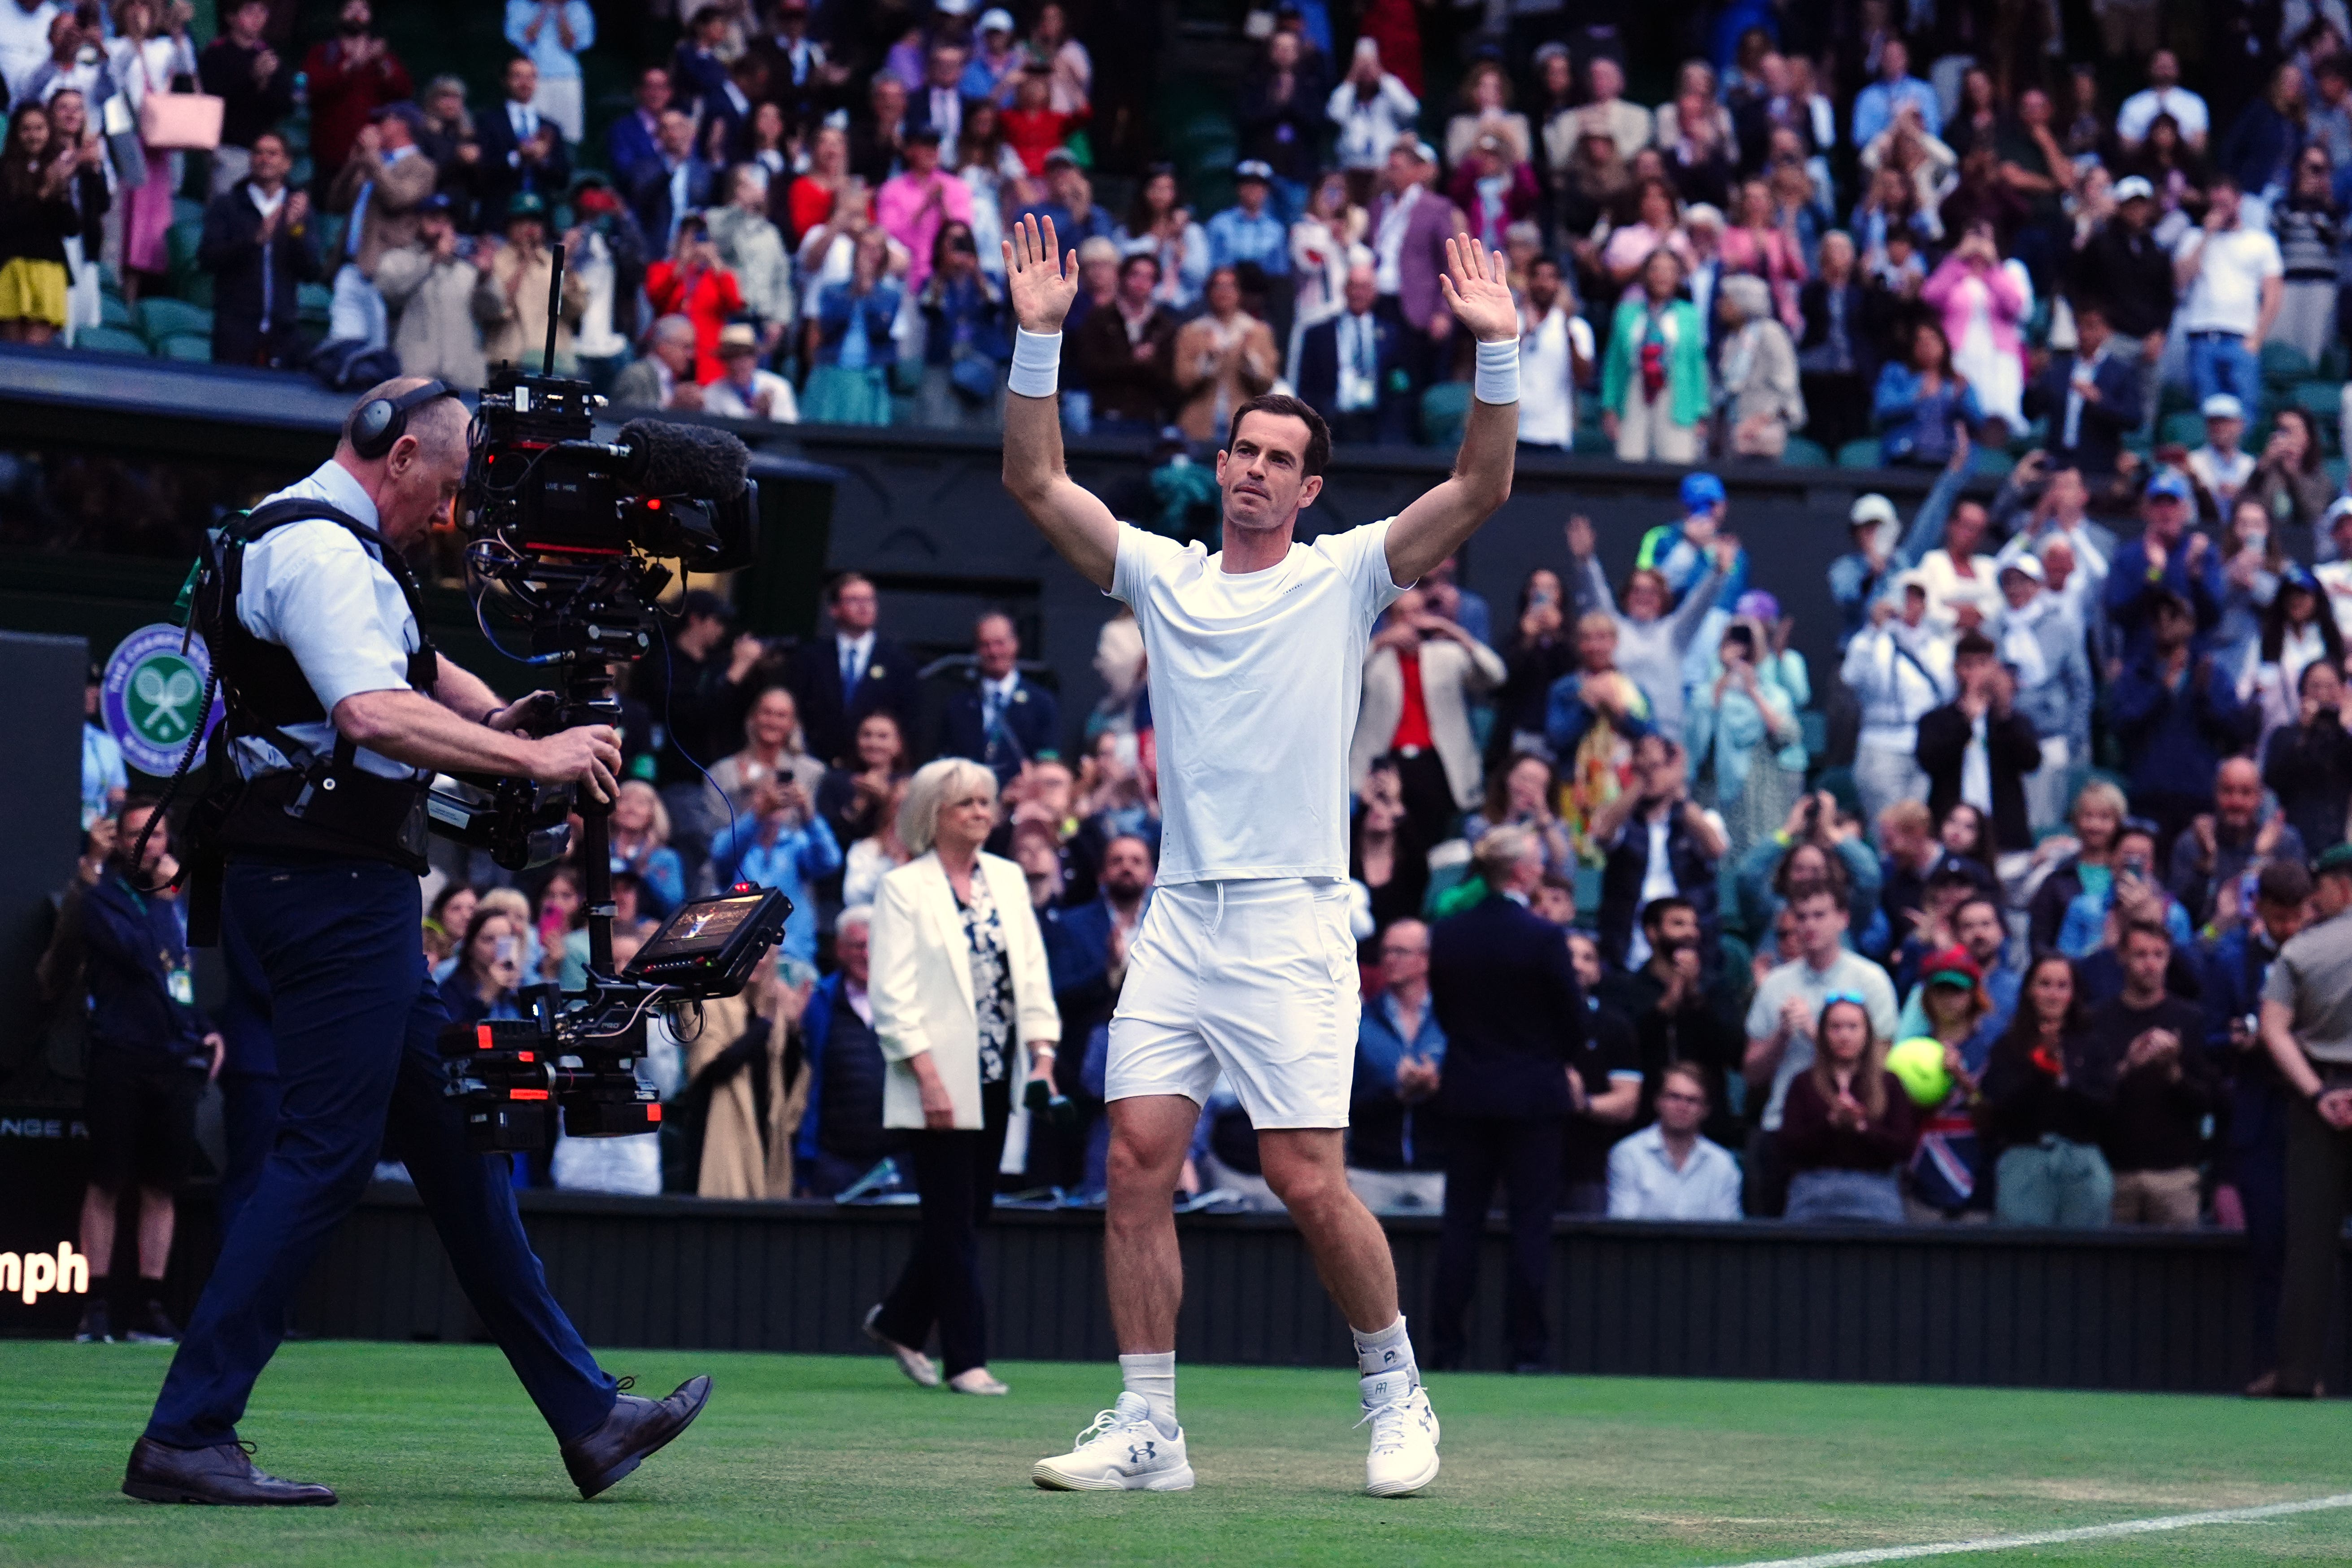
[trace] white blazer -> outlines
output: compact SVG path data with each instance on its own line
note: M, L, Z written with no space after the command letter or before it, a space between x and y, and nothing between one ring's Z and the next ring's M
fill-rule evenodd
M920 1130L925 1126L919 1088L908 1058L929 1050L952 1102L957 1130L976 1131L983 1127L971 949L951 887L934 851L890 871L881 881L871 917L869 998L879 1047L889 1068L884 1094L884 1126L894 1130ZM1002 921L1013 993L1015 1041L1021 1046L1059 1041L1061 1030L1043 943L1024 876L1015 862L982 853L974 874L984 879ZM1016 1051L1005 1067L1017 1100L1028 1066L1025 1053Z
M1482 644L1465 646L1447 637L1423 642L1419 650L1423 691L1433 740L1458 808L1467 810L1478 803L1482 785L1480 759L1469 715L1469 696L1501 685L1508 672L1502 658ZM1404 709L1402 663L1391 647L1370 647L1366 659L1359 719L1350 747L1350 785L1360 794L1374 761L1385 753Z

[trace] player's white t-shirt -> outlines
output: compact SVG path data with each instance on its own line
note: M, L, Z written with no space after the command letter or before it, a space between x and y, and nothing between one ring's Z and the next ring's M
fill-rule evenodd
M1348 751L1360 708L1363 665L1372 625L1405 589L1392 581L1384 549L1391 518L1292 547L1283 561L1260 572L1231 574L1198 542L1185 546L1129 524L1120 525L1111 595L1132 607L1148 653L1163 830L1158 880L1165 884L1281 878L1345 878L1349 860Z

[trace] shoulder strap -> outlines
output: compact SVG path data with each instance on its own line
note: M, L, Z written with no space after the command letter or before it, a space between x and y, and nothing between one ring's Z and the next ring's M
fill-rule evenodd
M239 546L250 545L281 527L302 521L323 521L338 523L365 544L400 589L417 629L418 647L409 658L408 679L412 686L429 694L437 681L438 655L426 629L420 587L404 557L375 530L327 501L309 497L287 497L266 503L227 524L228 538Z

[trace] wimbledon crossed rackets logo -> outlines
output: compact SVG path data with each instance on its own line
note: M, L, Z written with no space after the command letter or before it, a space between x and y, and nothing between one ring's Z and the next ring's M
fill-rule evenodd
M211 715L198 710L209 672L208 653L200 637L191 637L182 652L183 629L162 624L145 626L126 638L109 659L101 691L101 713L106 727L131 765L152 774L169 774L176 766L192 735L219 715L217 700Z

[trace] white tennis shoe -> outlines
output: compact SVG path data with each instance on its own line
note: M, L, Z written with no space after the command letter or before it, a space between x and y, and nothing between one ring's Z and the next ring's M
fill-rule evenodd
M1191 1489L1195 1482L1181 1429L1173 1437L1163 1436L1151 1419L1146 1401L1131 1392L1122 1392L1112 1408L1099 1413L1092 1425L1079 1434L1071 1453L1041 1460L1033 1468L1033 1480L1042 1489L1077 1490L1111 1489L1172 1491Z
M1439 1425L1424 1389L1406 1371L1363 1377L1360 1381L1363 1416L1357 1425L1370 1424L1373 1431L1367 1464L1367 1494L1388 1499L1411 1495L1427 1487L1439 1474Z

